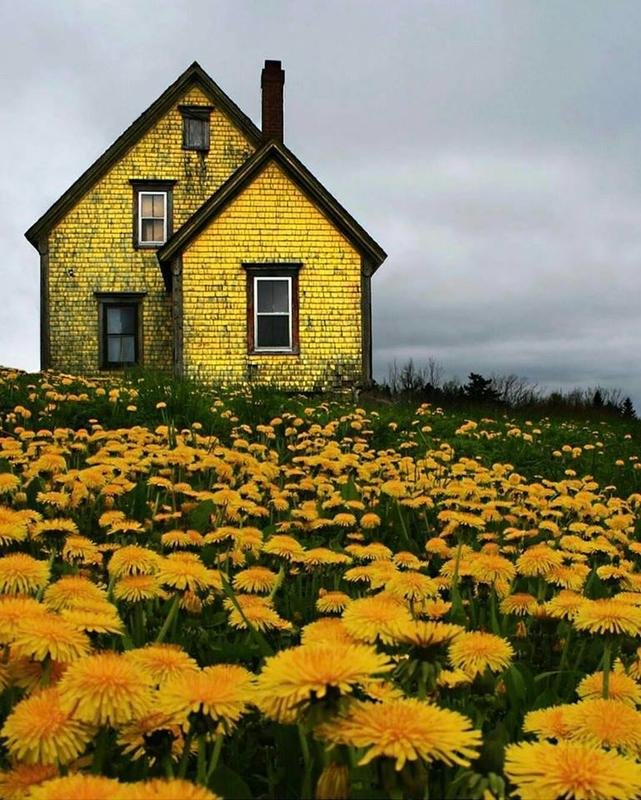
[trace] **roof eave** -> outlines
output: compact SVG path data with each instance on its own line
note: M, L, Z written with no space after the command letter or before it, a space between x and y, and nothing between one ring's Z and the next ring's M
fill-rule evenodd
M60 197L24 234L28 241L37 249L39 240L43 234L48 232L62 216L69 211L95 182L113 166L167 110L192 83L200 83L202 87L241 130L254 145L258 145L261 138L260 130L223 91L203 69L196 60L166 89Z
M308 195L347 237L361 253L367 256L373 272L381 265L387 256L385 252L329 192L325 189L305 166L282 143L270 141L257 151L242 165L228 179L173 235L157 254L161 266L168 263L186 247L201 230L231 202L244 187L249 184L271 159L274 159L296 176Z

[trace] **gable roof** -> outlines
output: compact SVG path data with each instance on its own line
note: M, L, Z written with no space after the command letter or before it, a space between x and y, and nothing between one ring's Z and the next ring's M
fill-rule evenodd
M118 138L69 188L25 233L26 238L36 249L41 235L48 232L59 219L72 208L75 204L181 97L193 85L199 85L212 100L238 127L254 145L259 146L261 139L260 129L240 109L211 78L195 60Z
M379 267L387 256L384 250L327 190L322 185L293 153L277 140L271 140L249 157L186 221L157 252L167 289L171 284L171 272L169 262L183 251L188 244L230 203L248 186L269 163L276 162L310 200L345 236L361 254L369 258L373 272Z

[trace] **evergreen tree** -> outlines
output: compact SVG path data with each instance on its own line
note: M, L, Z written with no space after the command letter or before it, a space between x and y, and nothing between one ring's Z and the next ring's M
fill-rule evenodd
M633 404L630 397L626 397L622 404L621 409L621 416L626 419L637 419L637 415Z

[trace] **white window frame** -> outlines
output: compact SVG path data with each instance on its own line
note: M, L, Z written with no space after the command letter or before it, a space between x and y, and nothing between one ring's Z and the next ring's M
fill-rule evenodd
M292 276L266 276L254 276L254 352L280 352L289 353L293 351L292 308ZM279 281L286 282L288 287L288 318L289 346L285 347L258 347L258 316L283 316L285 312L258 312L258 281Z
M140 190L138 193L138 242L139 246L159 246L164 244L167 240L167 216L168 200L166 191L158 190ZM143 220L142 211L142 198L145 196L154 196L157 195L163 195L163 237L162 241L150 240L143 240L142 235ZM159 218L146 217L143 219L157 219Z

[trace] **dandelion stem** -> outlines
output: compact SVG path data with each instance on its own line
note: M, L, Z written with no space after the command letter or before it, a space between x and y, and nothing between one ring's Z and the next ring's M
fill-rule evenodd
M224 739L223 735L219 735L216 739L206 776L207 784L217 768Z
M612 643L607 637L604 642L603 663L603 699L609 699L609 682L611 663L611 649Z
M178 775L179 778L185 778L188 763L191 744L193 737L192 730L185 736L183 750L179 766Z
M108 741L108 731L107 727L103 725L100 729L97 736L96 747L94 753L91 770L92 774L98 775L102 773L103 761L104 763Z
M200 734L198 737L198 749L197 772L197 784L205 785L207 780L206 773L206 744L207 746L205 734Z
M298 728L299 738L303 757L304 767L304 774L301 792L301 798L311 798L311 782L312 764L308 741L305 731L299 723Z
M177 613L180 599L179 595L175 595L163 625L158 634L156 640L157 643L162 643L164 640L170 628Z

